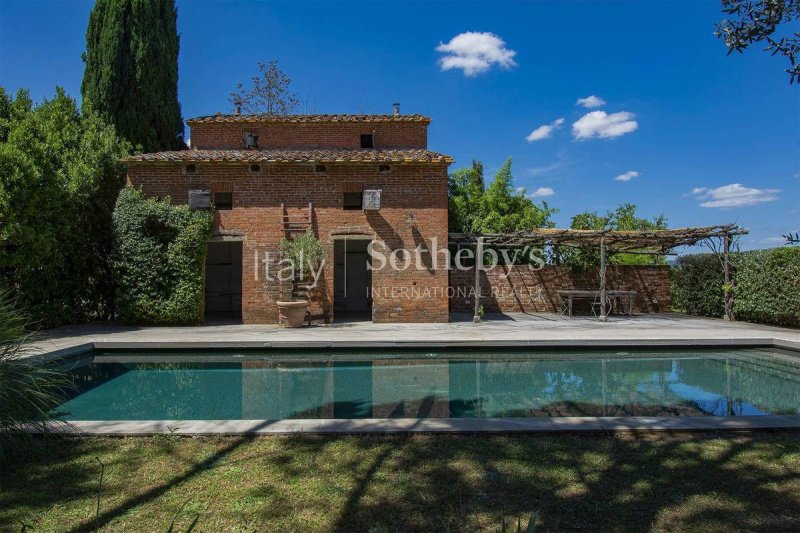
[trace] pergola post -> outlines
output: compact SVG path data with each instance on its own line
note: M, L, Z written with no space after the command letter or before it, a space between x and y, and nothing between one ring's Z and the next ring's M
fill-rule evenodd
M726 232L723 236L723 261L724 281L725 295L724 293L725 303L725 320L734 321L733 310L733 306L734 300L731 271L730 256L731 239L730 234Z
M484 238L478 236L475 255L475 277L474 292L475 290L474 299L474 310L473 323L480 323L481 320L480 313L481 289L480 276L483 266Z
M600 245L600 271L599 275L600 279L600 303L601 315L600 319L603 321L607 321L606 296L606 254L605 235L601 235L599 243Z

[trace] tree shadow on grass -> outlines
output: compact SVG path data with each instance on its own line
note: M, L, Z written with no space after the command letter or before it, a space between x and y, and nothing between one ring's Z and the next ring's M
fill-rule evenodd
M580 436L544 437L533 435L498 437L421 437L405 436L383 437L377 452L375 439L358 437L359 454L371 454L371 461L363 461L354 470L355 483L340 510L334 529L338 531L384 530L393 531L442 530L461 531L498 530L502 516L525 517L540 509L539 525L546 530L583 529L597 531L644 530L725 530L754 529L785 530L800 527L800 486L784 487L800 477L800 463L787 471L763 466L770 463L780 464L780 456L760 443L762 438L712 440L706 437L680 438L664 441L618 436ZM800 446L793 447L796 458Z

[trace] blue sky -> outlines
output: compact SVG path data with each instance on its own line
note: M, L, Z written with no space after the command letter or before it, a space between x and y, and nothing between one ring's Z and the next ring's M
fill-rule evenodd
M549 196L541 197L560 210L555 222L565 227L573 214L586 210L607 210L624 201L637 204L642 215L666 214L672 227L736 222L752 230L743 242L743 248L773 247L782 233L800 229L800 87L789 85L783 61L755 48L742 55L726 56L723 44L713 36L714 24L720 19L719 2L531 2L493 3L219 2L178 1L181 41L179 95L185 118L229 110L228 93L256 72L256 62L277 59L311 113L389 113L393 102L401 102L403 112L431 115L429 148L454 156L454 169L480 159L490 173L511 155L516 184ZM79 99L85 32L91 2L24 2L0 1L0 82L8 91L28 87L35 99L51 96L57 84ZM575 102L594 95L606 104L587 108ZM614 178L630 172L639 173L626 182Z

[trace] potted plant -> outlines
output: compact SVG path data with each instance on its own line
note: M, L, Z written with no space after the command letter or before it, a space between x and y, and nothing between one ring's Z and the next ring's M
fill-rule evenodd
M320 242L311 232L308 231L291 239L282 239L279 246L283 261L289 262L293 270L292 291L292 301L278 301L279 323L286 327L302 327L309 303L309 287L304 283L308 274L312 271L318 269L324 259L324 250Z

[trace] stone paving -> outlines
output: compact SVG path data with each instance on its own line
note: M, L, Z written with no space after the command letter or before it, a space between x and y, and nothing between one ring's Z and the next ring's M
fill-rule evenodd
M531 315L525 314L489 315L479 324L474 324L469 316L454 316L450 323L430 324L351 322L291 329L270 325L221 324L184 327L140 327L103 323L64 327L47 331L35 345L41 352L70 351L92 348L125 348L304 347L459 346L567 346L640 345L647 346L670 345L780 345L800 349L800 330L765 326L667 313L645 315L610 317L608 322L601 322L592 317L569 318L556 315Z

